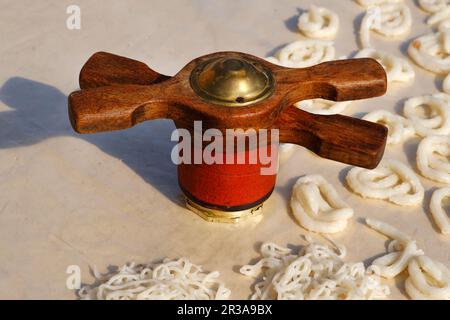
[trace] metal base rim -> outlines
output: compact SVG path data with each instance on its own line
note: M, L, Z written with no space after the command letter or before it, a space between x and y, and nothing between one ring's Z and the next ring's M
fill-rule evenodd
M186 207L198 215L205 220L209 222L232 223L237 223L243 220L260 215L262 212L264 202L261 203L253 207L244 210L231 212L208 208L198 204L185 195Z

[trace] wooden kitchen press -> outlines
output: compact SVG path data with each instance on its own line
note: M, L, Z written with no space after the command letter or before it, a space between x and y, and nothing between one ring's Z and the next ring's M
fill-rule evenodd
M327 62L308 68L285 68L251 55L238 52L219 52L200 57L190 62L173 77L157 73L141 62L107 53L100 52L93 55L82 68L79 79L81 89L69 95L69 115L73 128L80 133L91 133L129 128L143 121L161 118L172 119L177 127L193 131L194 121L202 120L202 129L217 128L221 133L228 129L279 129L279 142L302 145L322 157L357 166L368 168L375 168L383 155L388 129L382 125L341 115L315 115L296 108L293 104L304 99L321 98L337 101L355 100L379 96L385 93L387 85L385 71L379 63L372 59L355 59ZM263 202L271 195L275 184L276 174L262 174L260 169L266 165L259 161L255 163L232 164L208 163L178 165L179 184L185 196L188 208L210 221L234 222L261 212ZM257 151L264 147L270 152L277 152L277 145L270 141L265 144L258 142ZM254 151L250 146L243 150L234 149L234 153L244 152L245 156Z

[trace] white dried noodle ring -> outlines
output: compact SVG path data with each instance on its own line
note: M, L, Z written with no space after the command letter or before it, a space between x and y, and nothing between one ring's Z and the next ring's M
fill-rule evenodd
M428 12L430 13L434 13L444 9L446 7L450 4L450 0L419 0L419 5L423 10Z
M406 4L400 3L384 3L379 6L381 15L381 20L379 25L374 25L372 29L383 36L389 38L398 38L406 36L410 33L412 25L412 21L411 12L409 8Z
M446 266L439 262L433 260L426 256L420 256L413 259L409 262L408 269L409 276L408 283L405 287L406 291L411 298L416 299L440 299L438 300L450 299L450 271Z
M370 31L372 30L387 38L398 39L406 36L410 33L412 25L412 19L410 10L408 6L402 3L384 3L378 6L369 7L366 12L366 13L361 22L359 34L361 47L364 48L370 48Z
M450 234L450 220L443 208L443 202L445 198L450 198L450 187L445 187L436 190L433 192L430 203L430 210L432 214L434 220L436 224L439 228L442 234Z
M372 58L376 60L382 65L386 72L388 82L409 82L415 78L415 73L413 68L407 60L400 58L388 53L370 48L360 50L353 58L360 58L367 57Z
M415 173L409 167L397 160L386 160L376 168L371 170L355 167L350 170L346 176L346 180L350 188L356 193L365 198L370 198L386 200L399 205L406 206L417 206L422 202L424 195L424 189Z
M430 135L445 135L450 133L450 112L448 100L449 98L441 94L430 96L431 95L414 97L409 99L404 103L403 111L405 118L409 119L417 134L423 137ZM424 116L420 116L417 109L422 106L428 108Z
M291 200L290 202L293 213L301 226L311 231L323 233L334 233L342 231L347 225L347 221L353 214L353 210L343 201L340 198L333 186L329 183L320 175L310 175L299 178L293 187Z
M414 136L415 132L413 128L407 119L401 116L397 115L385 110L375 110L365 115L362 119L365 120L385 125L388 129L387 144L394 145L402 142L410 137Z
M361 48L371 48L370 39L370 31L375 28L379 28L381 23L381 9L378 7L370 7L366 12L361 22L359 33L359 40Z
M278 57L280 64L286 67L297 68L309 67L323 62L333 60L335 56L335 50L332 42L320 40L298 40L286 46L279 51Z
M322 99L311 99L309 100L304 100L293 104L298 108L314 114L321 114L325 115L336 114L343 112L353 101L348 101L338 102Z
M337 14L328 9L321 7L317 7L312 5L309 10L301 14L298 21L298 27L301 32L308 37L312 38L321 39L334 39L338 31L339 27L339 19Z
M408 53L411 58L416 64L429 71L439 74L448 74L450 71L450 30L428 34L420 37L410 42L408 49Z
M427 20L427 24L430 25L434 25L443 21L449 18L450 18L450 6L448 6L441 10L436 12L430 16Z
M450 72L445 78L443 82L443 92L445 92L445 93L450 95Z
M417 166L420 172L423 176L435 181L450 184L450 164L448 160L450 156L450 136L428 136L419 143L416 156Z
M409 262L414 258L418 256L423 255L423 251L417 248L416 242L396 228L384 222L374 219L367 218L366 223L369 227L392 239L392 243L401 245L398 251L390 252L374 260L372 265L377 267L380 275L386 278L393 278L395 277L408 267Z
M376 6L386 3L401 3L404 1L402 0L356 0L360 5L367 8L369 7Z

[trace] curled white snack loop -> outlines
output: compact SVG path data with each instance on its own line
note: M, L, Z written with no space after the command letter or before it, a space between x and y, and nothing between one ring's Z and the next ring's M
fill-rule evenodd
M336 35L339 28L339 19L336 13L335 13L330 10L321 7L311 6L309 10L301 14L298 21L298 27L300 31L308 37L312 38L323 39L333 39Z
M435 73L442 74L446 74L450 72L450 60L449 49L450 45L449 34L450 31L442 31L422 36L412 41L411 42L408 47L408 54L414 62L423 68Z
M388 129L387 144L393 145L402 142L410 137L414 136L415 132L413 128L407 119L401 116L397 115L385 110L375 110L365 115L362 119L365 120L385 125Z
M442 205L443 200L450 197L450 187L444 187L446 188L441 188L434 191L431 198L430 205L430 210L432 214L434 220L436 224L439 228L442 234L450 234L450 220L443 208Z
M367 11L363 18L361 22L359 33L359 39L361 48L371 48L370 39L370 32L372 29L379 28L381 23L381 9L378 7L370 7Z
M404 1L402 0L357 0L357 1L361 6L368 7L377 6L386 3L401 3Z
M356 58L360 58L367 57L372 58L376 60L382 65L386 72L388 82L408 82L415 78L415 74L414 70L409 62L404 59L400 58L388 53L369 48L361 50L353 57Z
M172 261L166 260L162 263L157 265L137 265L133 263L123 266L116 272L110 275L103 276L100 280L105 282L99 285L85 286L79 292L81 299L111 300L159 300L163 299L168 300L193 299L197 300L216 299L220 300L227 299L230 295L230 290L225 287L218 279L219 274L217 271L209 273L205 273L200 266L193 264L186 258L182 258Z
M278 57L280 64L286 67L299 68L307 67L327 61L333 60L335 56L335 50L332 42L319 40L298 40L286 46L279 51Z
M387 200L393 203L404 206L414 206L418 205L422 202L424 195L424 189L415 173L409 167L397 160L386 160L376 168L371 170L355 167L350 170L346 176L346 180L350 188L356 193L360 195L364 198L370 198Z
M247 275L250 269L250 276L260 279L254 287L254 292L251 299L307 300L322 299L371 299L384 298L390 294L389 287L381 284L379 275L373 270L369 268L366 270L362 262L354 263L346 263L328 246L316 243L310 243L296 253L285 247L281 255L270 254L270 248L265 253L261 247L262 258L255 265L249 265L241 267L241 273Z
M362 48L370 48L370 31L372 30L385 37L394 39L404 37L410 33L412 24L412 19L410 10L408 6L402 3L389 3L385 2L377 6L373 6L368 8L366 13L361 22L359 34L360 38L360 43Z
M343 230L347 225L347 221L353 214L353 210L344 202L340 199L335 189L321 175L310 175L299 178L293 188L291 200L290 204L294 215L302 227L314 232L327 233L335 233Z
M448 101L449 97L437 94L432 96L419 96L408 99L404 104L403 112L405 117L409 119L417 134L423 137L430 135L445 135L450 133L450 110ZM427 114L428 117L419 116L417 109L422 106L427 106L430 110Z
M338 102L322 99L311 99L309 100L304 100L293 104L298 108L314 114L321 114L325 115L336 114L343 112L353 101L348 101Z
M409 241L406 245L401 251L397 251L391 252L374 260L372 264L379 267L380 275L386 278L393 278L395 277L408 267L408 265L412 258L423 254L423 251L418 249L415 241Z
M392 278L396 276L408 267L408 264L413 258L424 254L423 251L417 248L416 242L412 240L409 236L400 231L396 228L384 222L379 220L366 218L366 223L369 227L390 238L393 240L390 244L388 253L373 261L372 265L378 267L380 275L387 278ZM398 251L390 251L395 249Z
M436 12L427 19L427 24L429 25L433 25L441 22L449 18L450 18L450 6L447 6L441 10Z
M450 0L419 0L419 5L423 10L428 12L430 13L434 13L444 9L445 8L450 4Z
M379 6L381 15L381 20L379 25L375 25L373 28L374 31L386 37L391 38L396 38L403 37L409 34L411 30L412 25L412 21L411 12L409 8L406 4L400 3L384 3Z
M438 299L442 300L446 299L450 299L450 271L446 266L439 262L433 260L426 256L420 256L411 260L408 265L409 281L408 285L405 285L406 292L414 299Z
M450 184L450 164L447 159L450 155L450 136L428 136L419 143L416 156L417 166L420 172L423 176L436 181Z

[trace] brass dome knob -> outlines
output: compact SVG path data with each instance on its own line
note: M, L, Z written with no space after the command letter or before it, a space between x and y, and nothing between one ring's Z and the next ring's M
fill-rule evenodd
M198 66L192 71L190 79L191 86L196 93L203 99L211 103L227 106L243 106L251 104L264 99L271 95L274 89L273 82L273 78L271 72L258 62L237 57L227 57L225 58L214 58L203 63Z

